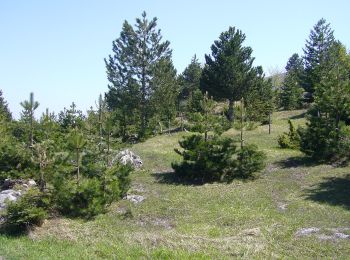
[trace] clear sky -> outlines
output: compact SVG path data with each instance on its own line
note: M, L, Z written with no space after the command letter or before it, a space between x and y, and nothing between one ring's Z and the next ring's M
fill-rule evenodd
M252 47L256 65L262 65L266 73L273 67L283 69L289 57L294 53L302 54L302 49L313 25L322 17L327 20L335 31L335 37L350 48L350 0L305 0L301 1L263 0L250 1L220 0L210 1L182 0L178 1L152 0L127 1L107 0L0 0L0 86L14 116L18 117L21 108L19 103L28 98L31 91L35 93L35 99L41 103L36 115L39 116L47 107L56 113L68 106L74 101L80 109L84 111L94 104L99 94L107 91L107 81L103 59L111 53L112 41L118 37L124 20L133 24L145 9L149 17L158 17L158 26L162 31L163 38L170 41L173 52L173 62L179 73L187 66L194 54L204 63L204 53L210 53L210 46L218 37L221 32L227 30L229 26L236 26L246 34L245 44Z

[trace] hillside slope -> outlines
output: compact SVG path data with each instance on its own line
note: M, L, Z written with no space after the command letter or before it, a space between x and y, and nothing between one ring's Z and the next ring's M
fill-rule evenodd
M63 218L51 219L27 236L19 237L8 237L0 234L0 258L11 259L23 258L27 259L52 258L56 259L139 258L211 258L222 259L235 257L250 258L269 258L273 257L310 258L320 257L339 258L347 258L350 254L350 167L336 168L329 165L315 165L310 162L298 151L278 149L277 136L287 129L287 121L290 117L296 125L304 125L303 111L276 112L273 117L272 135L268 134L267 126L261 126L254 130L245 133L245 142L257 144L268 156L268 165L257 180L244 182L238 180L230 184L218 184L192 185L172 177L170 162L180 159L173 151L183 133L159 136L134 146L132 150L139 154L144 161L144 171L133 174L131 194L144 196L145 200L137 205L125 200L112 205L108 213L88 222ZM233 129L224 134L238 138L238 132Z

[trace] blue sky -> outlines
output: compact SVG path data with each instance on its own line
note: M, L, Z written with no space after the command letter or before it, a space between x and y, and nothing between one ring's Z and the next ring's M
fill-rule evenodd
M40 102L37 117L48 107L52 111L58 112L69 105L74 101L83 112L95 103L99 94L107 91L107 83L103 59L111 53L111 42L118 37L124 20L134 24L135 19L145 10L149 17L158 17L158 26L162 31L163 38L170 41L173 52L173 62L180 74L187 65L195 53L202 63L205 53L210 53L210 46L218 37L221 32L227 30L229 26L236 26L246 34L245 44L252 47L256 65L262 65L267 73L270 68L277 67L283 69L289 57L295 52L300 54L311 29L318 20L323 17L330 23L335 32L335 37L350 48L349 17L350 1L345 0L263 1L236 1L232 0L198 1L131 0L127 1L98 0L58 0L54 1L40 0L0 0L0 86L12 112L17 118L21 109L19 103L28 98L31 91L35 92L35 98Z

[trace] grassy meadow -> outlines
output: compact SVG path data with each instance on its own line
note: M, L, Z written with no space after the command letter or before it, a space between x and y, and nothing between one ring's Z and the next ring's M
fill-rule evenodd
M131 149L141 157L144 162L144 170L132 174L132 187L129 193L145 196L144 202L136 204L126 200L122 200L112 205L107 213L89 221L76 219L58 218L47 220L43 226L32 231L27 235L17 237L0 234L0 259L136 259L220 259L243 258L350 258L350 202L350 167L335 167L331 165L314 165L298 151L278 149L277 137L288 128L288 118L292 119L296 126L305 124L304 111L300 111L276 112L273 116L272 134L268 135L268 126L260 126L253 130L245 132L245 143L256 143L268 156L268 164L255 181L236 180L229 184L218 183L199 185L184 183L174 177L171 171L171 162L181 159L173 150L178 145L178 141L185 133L158 136L141 143L134 145ZM238 139L239 132L232 129L224 134Z

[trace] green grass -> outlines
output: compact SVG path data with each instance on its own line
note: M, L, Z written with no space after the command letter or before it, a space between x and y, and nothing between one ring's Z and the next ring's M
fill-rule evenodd
M305 121L300 115L304 111L276 112L273 118L272 132L269 136L267 126L261 126L254 130L245 133L245 143L256 143L268 156L268 165L255 181L235 181L230 184L207 184L198 186L182 184L168 177L171 173L171 162L180 159L173 150L184 133L156 137L131 148L143 158L145 170L132 175L132 193L146 196L145 201L136 205L124 200L112 205L108 213L88 222L61 218L49 220L41 227L32 232L28 236L16 237L0 236L0 255L6 259L93 259L106 258L129 259L141 258L164 259L191 259L268 258L348 258L350 254L350 239L341 239L334 236L335 232L350 233L350 212L350 167L336 168L329 165L312 165L299 151L278 149L277 136L287 129L287 120L291 117L296 125L304 125ZM319 232L300 237L296 234L301 228L319 227ZM224 134L237 138L239 131L231 130Z

